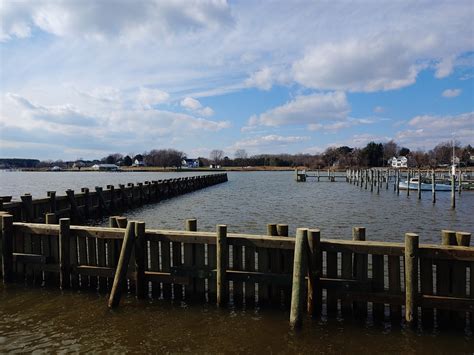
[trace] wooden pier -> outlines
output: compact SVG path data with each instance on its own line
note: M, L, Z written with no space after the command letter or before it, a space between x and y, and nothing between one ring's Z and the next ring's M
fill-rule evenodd
M342 172L335 171L328 169L327 171L313 170L309 171L297 169L295 169L295 181L300 182L306 182L308 179L319 182L342 182L347 181L347 172Z
M227 173L220 173L198 176L177 178L153 181L146 181L142 183L130 183L117 186L107 185L106 190L101 187L95 187L95 191L91 191L87 188L82 188L80 193L73 190L67 190L66 195L57 196L55 191L49 191L46 198L35 199L29 194L21 195L21 201L5 202L0 201L0 210L13 215L14 221L45 223L47 213L53 213L56 218L70 218L73 223L81 224L90 219L105 217L148 204L191 192L227 181Z
M379 194L381 190L389 190L389 185L393 182L393 191L400 196L400 182L403 180L410 181L410 178L418 178L417 187L415 190L408 187L404 189L407 196L411 193L416 193L418 199L422 199L422 184L426 186L422 181L428 181L431 188L431 199L434 204L437 200L436 196L438 189L435 187L440 183L449 185L450 191L444 191L440 193L446 193L450 192L451 204L451 208L455 210L456 204L456 195L460 195L464 191L474 190L474 185L473 172L465 171L461 171L456 175L452 175L444 171L428 170L398 169L372 168L374 169L350 169L346 170L346 181L361 188Z
M441 230L440 245L419 244L418 234L406 233L403 243L370 241L364 227L353 227L352 240L324 239L319 229L299 228L295 236L288 236L288 226L284 224L271 224L267 225L268 235L230 234L226 225L217 225L215 232L198 231L197 220L186 220L186 231L146 229L143 222L128 221L123 217L110 217L110 228L71 225L69 219L54 220L54 215L48 215L48 224L14 222L13 216L4 214L2 218L2 271L4 284L15 282L40 286L91 290L95 292L110 293L108 307L117 307L123 293L133 293L138 298L149 298L212 302L220 306L275 307L289 312L291 326L298 328L308 318L304 315L368 319L378 322L420 324L424 327L474 329L474 248L469 246L471 233Z

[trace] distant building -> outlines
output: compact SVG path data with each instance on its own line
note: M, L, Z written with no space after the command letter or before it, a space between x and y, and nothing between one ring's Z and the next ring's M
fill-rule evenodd
M92 166L92 169L98 171L118 171L119 169L119 167L117 165L113 164L96 164Z
M199 160L197 159L183 159L182 162L182 167L185 168L198 168L199 166Z
M49 170L52 171L61 171L62 169L58 166L54 166Z
M394 168L406 168L408 165L408 159L404 156L400 156L402 157L394 157L388 160L388 164L390 165Z
M141 167L145 166L145 163L143 161L136 159L135 159L134 163L131 165L134 167Z

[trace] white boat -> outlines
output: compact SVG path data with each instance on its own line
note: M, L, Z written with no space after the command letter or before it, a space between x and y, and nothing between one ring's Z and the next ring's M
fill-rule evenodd
M406 189L414 190L418 190L418 178L411 178L409 184L407 180L399 182L399 188L402 190L408 190ZM447 184L445 184L435 183L435 191L451 191L451 185ZM420 187L421 191L432 191L432 184L430 183L424 183L422 179L421 185Z

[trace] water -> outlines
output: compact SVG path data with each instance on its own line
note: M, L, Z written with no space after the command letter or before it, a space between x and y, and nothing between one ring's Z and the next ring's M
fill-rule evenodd
M306 353L375 352L472 353L474 346L473 334L413 330L388 324L376 325L369 322L362 324L340 319L305 320L303 330L295 333L288 329L288 312L256 309L229 308L219 309L210 304L191 304L161 300L139 301L128 295L118 310L110 311L106 308L107 296L89 292L34 289L16 285L6 287L2 285L0 289L0 353L12 351L19 352L138 352L245 352ZM197 217L200 230L215 230L215 224L228 224L231 232L266 233L266 223L288 223L293 234L296 227L321 227L323 237L350 239L352 226L366 226L368 240L403 241L403 234L408 231L419 233L422 242L439 243L441 228L473 232L474 192L465 192L458 198L456 211L450 209L449 193L437 193L437 204L432 205L430 193L424 193L420 202L414 193L408 198L404 192L397 196L391 186L389 190L382 189L379 195L346 183L294 182L292 172L247 172L243 173L229 173L229 182L131 211L126 215L130 218L144 220L149 228L165 228L182 229L186 218ZM30 191L34 197L44 197L47 190L57 190L59 195L68 188L75 189L113 184L154 180L178 176L170 173L37 173L1 172L0 177L0 195L18 195Z

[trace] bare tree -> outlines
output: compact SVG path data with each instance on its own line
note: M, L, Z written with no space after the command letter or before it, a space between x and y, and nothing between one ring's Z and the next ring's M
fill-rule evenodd
M219 150L215 149L210 152L210 156L209 157L212 162L216 164L219 164L222 160L224 156L224 152L221 150Z
M239 149L235 151L234 155L235 159L247 159L248 157L248 155L245 149Z

